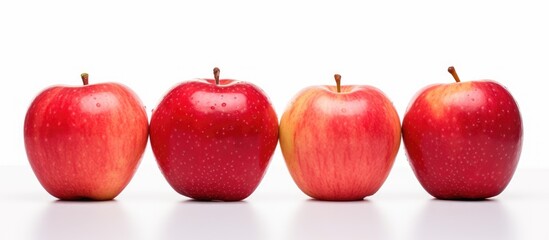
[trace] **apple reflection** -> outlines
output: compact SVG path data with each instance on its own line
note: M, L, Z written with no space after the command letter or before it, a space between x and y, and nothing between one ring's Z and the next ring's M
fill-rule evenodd
M314 200L308 200L300 206L297 212L289 239L313 239L317 240L328 239L343 239L347 240L358 239L391 239L388 229L383 218L373 202L367 200L348 202L329 202Z
M114 201L95 202L89 201L56 201L48 205L36 225L35 232L35 239L52 239L61 240L68 239L72 240L76 239L80 240L95 239L115 239L119 240L130 239L135 239L136 237L132 232L131 225L126 213L118 202Z
M178 203L172 211L167 223L167 231L165 231L166 236L162 239L238 239L242 240L249 239L262 239L266 236L263 236L260 228L259 221L251 206L246 202L241 201L237 202L213 202L188 200L183 202Z
M415 233L416 239L428 240L433 239L444 239L449 240L456 239L496 239L501 240L512 239L516 239L510 219L503 205L498 200L468 201L449 201L432 199L424 208L418 221L418 225Z
M243 112L247 111L248 103L249 100L245 94L236 92L226 92L221 95L221 100L219 93L215 93L203 91L197 91L191 95L190 101L197 112L209 113L213 111L218 111L226 113L239 112ZM203 99L203 101L197 100L193 99ZM205 98L208 101L204 101Z

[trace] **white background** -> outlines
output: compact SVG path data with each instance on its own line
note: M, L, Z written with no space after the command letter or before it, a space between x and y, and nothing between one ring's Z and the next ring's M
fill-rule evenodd
M40 90L55 84L81 85L80 73L89 72L91 83L113 81L129 85L140 97L150 111L168 90L181 81L201 77L210 77L213 66L219 66L223 77L253 82L267 92L279 116L295 93L309 85L333 84L333 73L341 73L343 84L367 84L377 86L391 98L401 117L414 94L426 85L454 81L445 69L453 64L463 80L493 79L506 86L515 97L521 108L525 129L525 139L520 167L549 167L549 162L543 150L549 143L546 139L549 95L543 87L546 81L549 62L548 8L540 1L380 1L376 4L351 1L186 1L22 1L0 1L0 53L1 105L4 112L0 125L4 137L0 138L2 150L7 157L0 159L2 165L27 165L22 138L23 121L27 107ZM405 166L405 158L401 153L396 164ZM143 162L154 161L148 156ZM282 159L274 159L275 165Z
M0 105L3 111L0 121L0 149L3 155L0 162L5 171L14 167L25 173L28 191L52 201L32 176L23 145L23 122L28 105L41 90L55 84L81 85L80 73L89 72L91 83L114 81L125 84L135 91L150 111L170 88L181 81L201 77L211 77L212 67L220 67L222 78L232 78L252 82L262 88L269 96L280 118L290 98L302 88L312 85L333 84L333 73L341 73L343 84L366 84L378 87L392 100L402 119L409 101L417 91L429 84L454 81L446 70L451 64L455 66L462 80L493 79L507 87L519 104L524 124L524 145L517 175L538 169L549 169L547 149L548 118L547 69L549 65L548 7L544 1L377 1L373 3L358 1L242 1L66 1L9 0L0 2ZM256 192L259 200L278 193L295 193L303 202L305 198L294 185L287 171L278 148L263 181ZM158 170L149 146L134 179L127 188L128 193L142 188L166 190L166 194L176 199L182 198L171 191ZM382 190L396 194L407 191L393 182L407 182L421 199L430 199L411 176L402 145L393 170ZM7 177L14 174L0 176L2 182L16 189L16 180ZM517 183L514 194L526 191Z

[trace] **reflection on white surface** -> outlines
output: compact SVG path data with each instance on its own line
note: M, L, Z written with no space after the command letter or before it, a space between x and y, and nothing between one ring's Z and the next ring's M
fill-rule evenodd
M430 200L424 208L417 222L417 227L415 235L417 239L427 240L432 239L445 239L449 240L454 239L496 239L500 240L515 239L515 235L512 222L503 205L498 200L470 201L456 201Z
M366 200L351 202L329 202L312 200L308 200L299 207L290 231L291 236L288 239L313 239L317 240L326 239L390 239L389 232L384 220L375 204Z
M73 240L76 239L80 240L87 239L136 239L132 233L132 228L128 218L118 202L114 201L97 202L87 201L56 201L48 205L43 213L38 219L35 225L35 229L34 239L53 239L60 240L69 239Z
M258 239L262 239L262 235L259 222L251 206L246 202L205 202L190 200L179 202L171 212L171 215L165 225L167 228L162 235L162 239Z
M483 201L452 201L430 200L425 192L402 194L408 190L410 178L403 176L400 171L393 178L392 184L398 188L391 192L382 192L368 201L346 202L322 202L306 199L300 192L283 195L265 194L260 191L245 202L234 203L181 201L182 197L174 193L172 189L153 191L151 187L141 193L141 185L134 190L129 189L115 201L101 202L70 202L54 201L40 186L29 167L0 168L0 190L0 240L23 239L177 239L301 239L412 239L490 239L549 239L549 230L547 222L549 191L545 188L540 187L540 182L547 182L548 170L535 170L519 171L510 188L495 200Z

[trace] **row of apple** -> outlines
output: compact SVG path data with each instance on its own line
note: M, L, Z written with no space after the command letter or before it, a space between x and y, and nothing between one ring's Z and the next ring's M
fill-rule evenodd
M371 86L346 86L340 84L341 77L335 74L336 86L311 86L299 92L286 109L279 122L276 114L264 92L252 83L219 78L219 69L214 68L214 79L191 80L181 83L167 93L152 113L150 124L143 106L136 94L127 87L116 83L88 84L88 74L82 74L83 87L50 87L39 94L29 107L24 124L25 147L30 164L41 185L53 196L65 200L81 199L106 200L115 198L133 177L149 139L158 166L169 184L180 194L199 200L237 201L248 197L256 188L264 175L278 142L292 178L300 189L312 198L324 200L358 200L374 194L382 185L390 172L402 139L410 165L422 186L434 197L442 199L481 199L495 196L503 191L512 178L519 159L522 145L522 122L517 103L506 89L493 80L460 82L454 68L449 67L456 83L431 85L421 90L410 103L402 122L389 99L378 89Z

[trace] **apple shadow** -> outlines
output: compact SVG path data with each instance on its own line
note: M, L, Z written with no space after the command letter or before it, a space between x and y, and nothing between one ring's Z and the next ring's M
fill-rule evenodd
M511 219L505 207L497 200L463 201L442 200L432 199L424 207L417 221L417 225L414 231L415 239L429 240L432 239L445 239L449 240L458 239L496 239L500 240L515 239L516 235L514 231Z
M321 201L309 199L300 205L294 218L290 235L288 239L315 239L319 240L326 239L391 239L390 233L386 225L386 223L379 210L374 203L368 200L345 202L335 202Z
M179 239L183 238L192 239L262 239L266 236L262 232L258 217L250 204L244 201L230 202L208 201L185 200L177 203L171 211L171 213L166 223L166 229L162 235L164 239Z
M136 237L131 226L131 222L126 213L120 204L114 200L97 202L89 201L65 201L57 200L48 205L36 223L35 232L35 239L54 239L58 240L71 239L77 239L81 240L92 239L135 239Z

